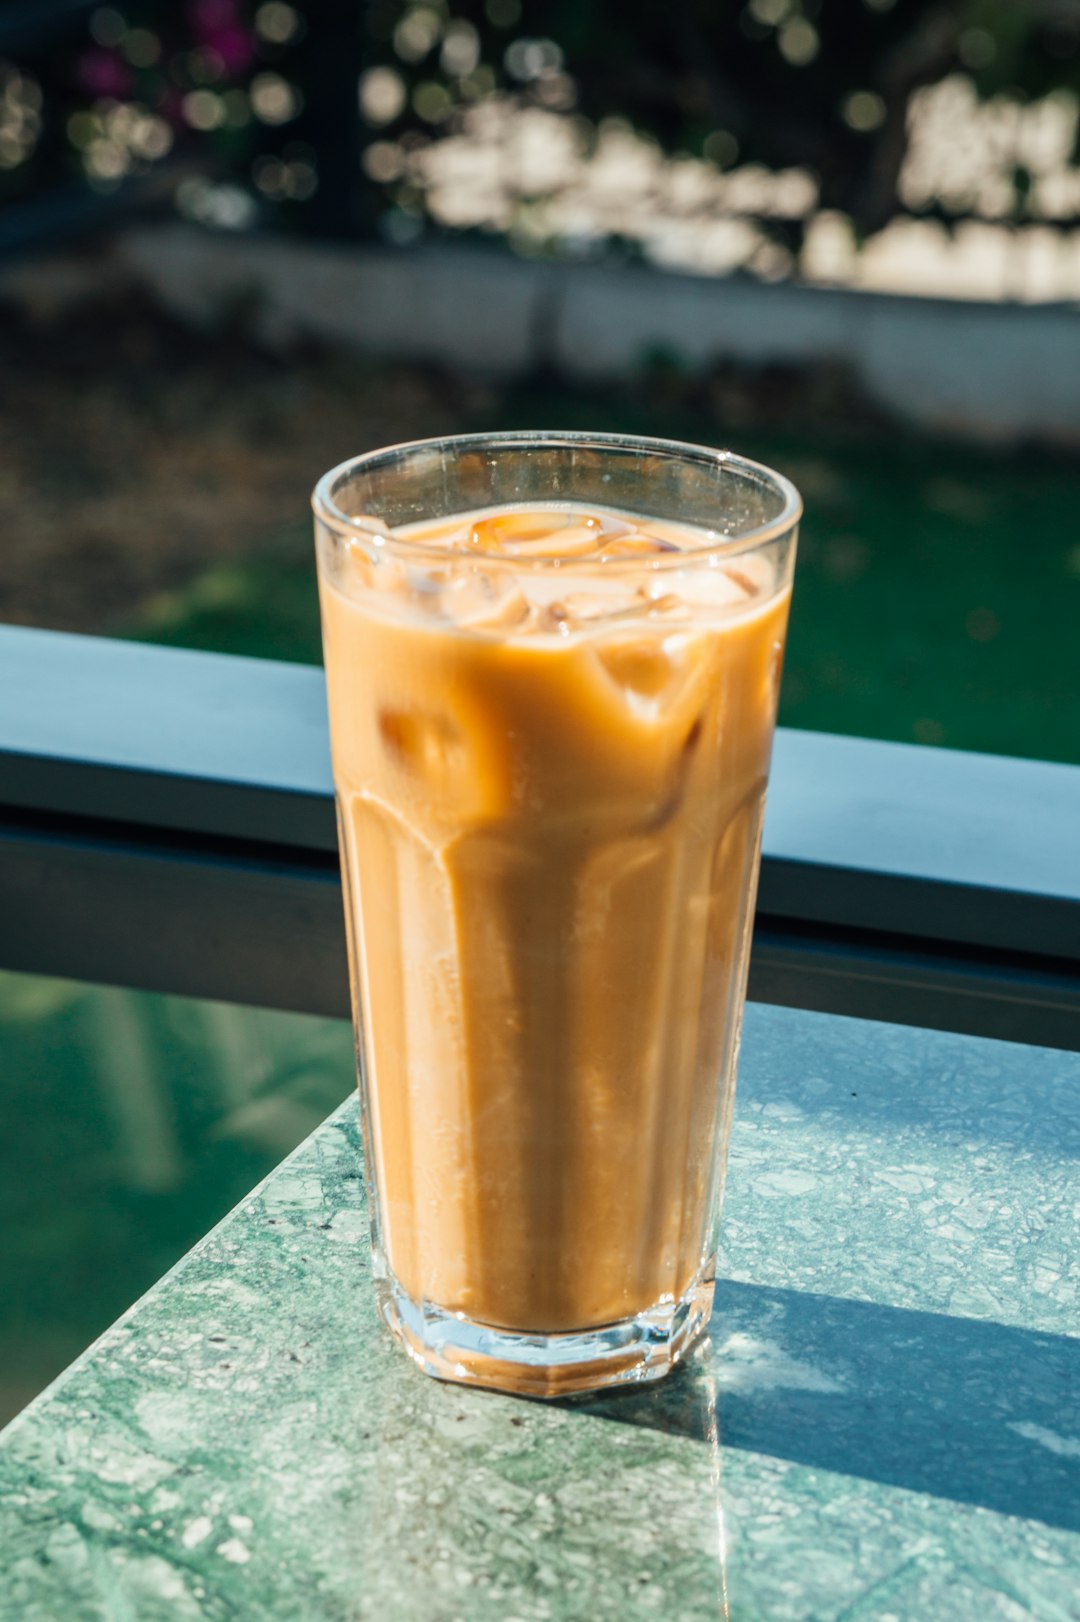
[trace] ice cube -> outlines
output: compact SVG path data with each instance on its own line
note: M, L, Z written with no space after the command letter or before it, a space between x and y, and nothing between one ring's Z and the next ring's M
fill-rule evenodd
M410 606L440 619L444 617L443 599L446 588L451 577L449 570L420 566L411 566L404 569L403 584Z
M540 541L546 538L559 522L561 515L545 511L513 510L482 518L472 525L469 541L473 547L484 551L501 552L509 545Z
M669 616L685 612L685 601L677 592L665 591L661 588L661 583L657 582L656 587L661 589L643 589L641 595L646 606L646 610L650 616Z
M392 704L379 710L376 724L391 774L390 797L412 808L408 814L423 824L433 819L448 818L459 827L504 814L515 792L512 748L504 733L466 691L460 688L446 690L439 708Z
M658 698L671 683L675 670L675 665L664 645L664 638L656 636L644 638L636 637L606 640L596 645L596 654L602 666L621 689L650 700Z
M716 564L666 571L648 584L648 589L655 598L655 613L670 614L678 607L683 614L696 618L709 617L718 609L727 610L745 605L761 588L741 561L738 566Z
M708 639L699 632L688 630L665 632L659 628L651 634L644 628L601 638L593 646L597 661L635 713L654 720L673 713L677 707L696 710L709 681L710 662L706 655Z
M602 589L565 594L544 606L539 613L538 624L540 629L568 636L578 629L590 629L627 619L638 618L649 611L649 604L640 591L630 585L620 591L616 582L605 583Z
M632 534L635 529L635 524L631 521L612 513L601 511L589 520L596 524L605 539L613 540Z
M341 580L345 591L373 591L399 593L403 590L404 579L401 567L395 557L386 551L373 539L355 535L350 539L343 559Z
M470 544L479 550L519 557L535 556L564 557L584 555L598 551L603 542L605 533L601 520L591 515L583 516L548 509L544 510L513 510L478 520L471 529Z
M464 751L465 741L458 727L447 716L422 714L415 711L384 709L378 715L379 732L390 754L397 764L431 779L443 779L450 773Z
M507 543L507 551L517 557L567 558L599 555L604 543L602 533L587 520L583 523L563 526L536 540Z
M456 624L468 629L494 631L511 631L525 628L531 614L530 605L516 581L507 574L473 571L453 575L441 588L439 601L442 614Z
M638 531L629 531L628 533L609 539L605 537L601 556L603 560L627 557L642 557L657 556L682 550L672 542L661 537Z

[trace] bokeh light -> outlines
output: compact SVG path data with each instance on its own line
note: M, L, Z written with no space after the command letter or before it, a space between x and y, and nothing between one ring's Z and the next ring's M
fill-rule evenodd
M114 48L120 45L127 31L127 25L123 16L119 11L111 7L103 7L93 12L90 19L89 32L96 43L106 48Z
M255 14L254 25L259 37L275 45L284 45L303 36L306 26L305 21L295 7L280 0L269 0L259 6Z
M969 27L961 33L958 43L958 53L961 61L965 67L973 71L977 71L990 65L997 57L997 44L993 37L986 29L979 27Z
M146 113L139 117L133 126L129 138L130 149L140 157L152 162L157 161L167 155L173 144L173 134L166 120L150 113Z
M728 168L736 161L739 151L739 144L735 136L728 130L720 129L711 132L703 141L703 155L719 168Z
M226 68L224 59L218 51L209 45L204 45L190 51L187 55L184 64L188 79L196 85L208 85L216 83L225 76Z
M520 38L514 41L507 49L504 56L504 65L508 74L513 78L525 82L538 79L546 74L559 72L563 65L563 52L555 42L549 39Z
M152 66L160 59L162 52L161 42L157 35L145 28L133 28L124 33L120 42L121 49L128 62L136 68L146 68Z
M783 23L792 9L792 0L750 0L747 10L760 23L768 27L775 27Z
M429 6L421 5L408 10L394 29L393 42L395 52L403 61L412 64L422 61L433 49L443 33L443 19L439 12Z
M454 105L453 99L444 85L434 81L425 81L416 86L412 98L412 104L418 116L426 122L436 124L443 122L450 116Z
M40 86L36 80L13 65L0 60L0 170L13 170L31 158L43 133L41 112L43 100Z
M281 157L264 155L256 159L253 168L253 179L258 190L268 199L275 202L288 201L305 202L313 196L318 186L318 178L310 148L301 148L297 142Z
M176 195L177 207L182 216L203 225L220 230L235 231L246 229L253 224L257 213L256 203L244 189L232 184L216 184L203 177L189 177L179 184Z
M884 121L886 114L886 107L882 97L871 91L856 91L846 97L842 107L842 115L845 122L851 129L860 132L869 132L878 128Z
M557 11L506 0L371 0L340 29L342 70L356 87L363 132L342 132L355 146L355 172L384 194L354 207L353 219L403 244L426 227L501 233L527 254L631 256L708 274L743 269L768 280L783 274L885 288L919 270L919 289L995 296L1011 251L1015 276L1038 297L1074 297L1080 208L1076 99L1072 90L1015 92L1008 80L1020 38L989 2L963 10L941 47L956 68L898 98L884 60L915 27L891 0L865 0L845 17L819 0L744 0L700 19L703 41L726 55L722 77L746 78L735 101L724 102L705 58L660 17L627 16L625 26L602 7L569 31ZM262 217L271 203L300 203L319 193L320 164L280 149L292 126L323 141L316 78L328 69L312 46L314 9L304 0L187 0L173 9L121 1L87 10L57 127L67 135L67 157L101 187L142 174L168 156L246 188ZM18 169L40 147L41 93L21 69L0 71L0 170ZM299 224L325 230L342 189L340 160L325 168L323 199ZM626 68L637 34L661 44L651 91ZM1072 62L1080 41L1055 15L1038 50ZM817 170L797 160L800 134ZM1014 252L1005 231L1024 234Z
M451 23L447 29L440 50L440 65L444 73L452 77L460 78L471 74L479 64L481 52L480 38L474 26L464 18Z
M204 88L190 92L183 97L181 105L183 118L194 130L207 131L220 127L226 120L226 110L223 98L210 90Z
M796 16L782 24L777 37L778 48L787 62L796 67L807 66L818 54L821 45L818 32L811 22L803 16Z
M384 67L376 67L368 70L360 76L358 87L360 110L366 121L375 126L387 124L398 118L406 106L408 97L404 81L395 70Z
M287 123L297 116L303 105L303 98L298 89L276 73L263 72L256 75L250 86L250 101L252 110L257 120L270 125L279 125Z
M388 184L400 178L404 169L405 153L399 144L387 141L377 141L369 144L365 149L363 155L363 167L368 176L379 184Z

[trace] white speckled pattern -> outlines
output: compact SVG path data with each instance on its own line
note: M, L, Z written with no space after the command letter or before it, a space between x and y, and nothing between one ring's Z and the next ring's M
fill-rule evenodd
M306 1622L548 1622L646 1618L913 1622L1062 1622L1080 1617L1080 1294L1075 1241L1080 1189L1080 1056L776 1009L748 1009L725 1224L727 1276L719 1287L710 1343L662 1387L553 1407L435 1384L413 1370L376 1321L368 1278L354 1105L347 1105L3 1435L0 1445L0 1617L5 1622L304 1618Z

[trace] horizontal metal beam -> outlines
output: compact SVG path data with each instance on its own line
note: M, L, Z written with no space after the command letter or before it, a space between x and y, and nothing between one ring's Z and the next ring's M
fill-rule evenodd
M327 733L325 686L322 669L0 625L0 806L127 823L161 836L178 833L261 841L306 850L337 851Z
M345 1018L349 1008L340 882L336 856L182 835L170 842L152 841L126 825L65 823L61 818L9 818L0 823L0 965L29 972ZM759 1001L1080 1050L1080 976L1069 963L985 953L978 957L867 931L856 935L759 916L752 952L750 996Z
M988 952L976 954L868 931L853 935L824 928L796 927L758 915L754 933L748 994L753 1001L1013 1041L1080 1052L1080 973L1074 963L1048 958Z
M322 671L316 669L3 627L0 631L0 966L324 1013L346 1013L344 951ZM782 730L778 736L766 833L750 992L760 1000L1080 1048L1080 769Z
M129 826L22 817L0 818L0 967L26 972L331 1016L348 1016L349 1007L341 885L336 855L306 855L279 847L179 836L169 842L150 840Z
M1080 958L1080 767L782 729L778 734L765 831L760 911L838 928L893 932L967 947Z

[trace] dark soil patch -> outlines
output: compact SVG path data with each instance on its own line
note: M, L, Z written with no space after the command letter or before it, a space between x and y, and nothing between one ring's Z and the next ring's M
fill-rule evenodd
M636 380L608 389L582 389L548 376L505 387L313 348L275 357L257 347L241 322L213 334L189 331L139 296L114 294L55 317L0 310L0 371L10 384L0 397L0 619L286 659L319 660L319 637L308 500L315 478L345 456L386 443L456 431L554 426L629 431L731 446L779 467L793 477L807 500L780 719L794 726L1070 761L1080 760L1080 666L1074 648L1080 597L1080 463L1033 452L993 453L921 438L886 421L838 369L724 369L694 377L662 354L644 358Z

